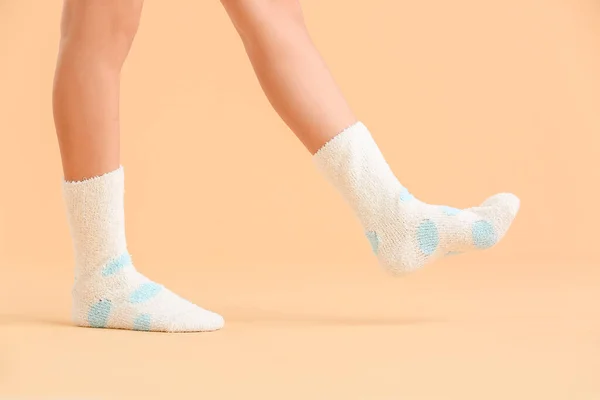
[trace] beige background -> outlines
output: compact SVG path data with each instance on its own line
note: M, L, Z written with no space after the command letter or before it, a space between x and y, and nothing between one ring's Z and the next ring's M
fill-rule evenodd
M72 398L160 398L169 397L341 399L600 399L600 260L597 231L600 221L600 111L600 6L593 0L425 1L302 1L315 40L357 113L367 123L402 182L424 201L470 207L496 191L513 191L522 198L522 210L507 238L491 251L449 259L408 278L394 280L380 271L350 210L312 167L309 156L272 111L261 92L235 33L218 1L147 1L141 28L123 77L123 161L127 175L127 226L130 247L139 269L193 300L225 314L228 328L216 334L177 336L77 329L68 326L72 255L60 191L60 161L53 129L50 101L61 1L0 0L0 395L65 397Z

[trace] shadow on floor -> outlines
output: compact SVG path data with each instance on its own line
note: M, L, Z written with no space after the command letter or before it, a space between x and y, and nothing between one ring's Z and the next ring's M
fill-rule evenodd
M318 326L352 326L356 327L363 326L401 326L427 324L444 322L438 319L414 317L364 316L359 315L351 316L330 315L307 312L287 312L279 310L270 310L259 308L248 308L232 307L219 310L225 318L226 322L246 324L293 325Z
M270 310L259 308L241 307L231 307L220 310L227 323L263 325L261 324L287 326L291 325L314 326L366 327L373 326L400 326L430 324L444 322L440 319L413 317L365 316L349 316L331 315L303 312L287 312L279 310ZM76 328L68 319L53 318L35 315L0 314L0 326L37 325Z

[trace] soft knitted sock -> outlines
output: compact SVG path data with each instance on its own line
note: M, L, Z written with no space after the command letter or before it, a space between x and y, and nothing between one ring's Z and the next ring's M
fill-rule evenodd
M201 308L182 298L139 273L133 265L126 246L124 219L124 171L120 169L82 182L63 182L63 189L74 247L76 264L72 315L75 325L90 327L172 332L211 331L219 329L225 324L221 316Z
M401 273L413 271L442 256L461 253L474 249L487 249L497 244L507 232L519 209L520 201L515 195L506 193L497 194L489 198L478 207L461 210L452 207L427 204L416 199L398 180L388 165L365 125L359 122L351 126L324 145L313 157L318 167L328 179L341 193L357 214L374 252L383 266L392 272Z

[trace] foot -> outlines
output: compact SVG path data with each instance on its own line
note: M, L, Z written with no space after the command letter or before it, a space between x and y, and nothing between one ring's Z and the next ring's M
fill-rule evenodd
M515 195L503 193L491 197L478 207L460 210L451 207L430 205L416 199L400 182L390 168L365 125L359 122L346 129L323 146L314 156L314 160L325 177L335 186L355 212L381 264L394 273L411 272L443 256L461 253L471 250L491 248L503 238L517 214L520 203Z
M206 310L180 297L164 287L150 280L138 272L133 265L129 254L125 254L113 260L90 276L79 276L73 288L73 320L76 325L87 327L169 332L190 332L213 331L223 328L224 321L220 315Z
M444 256L461 254L473 250L482 250L491 248L503 238L511 225L519 209L520 200L512 194L504 193L492 196L479 206L462 210L446 206L429 205L418 200L402 188L396 202L381 210L381 222L374 225L378 228L365 232L372 248L382 265L394 273L412 272Z
M124 194L124 174L123 167L100 176L77 182L63 182L63 189L67 210L67 214L75 251L75 284L73 288L73 319L75 324L86 327L127 329L147 331L186 332L215 331L223 327L223 318L215 313L205 310L180 297L137 272L128 253L125 237Z

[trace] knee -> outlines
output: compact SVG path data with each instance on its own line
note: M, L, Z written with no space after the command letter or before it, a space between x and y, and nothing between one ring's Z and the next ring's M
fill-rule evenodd
M117 61L123 61L127 55L138 30L142 10L143 0L63 0L63 13L61 27L61 43L79 46L89 52L101 56L112 57Z
M304 24L302 9L299 0L221 0L222 4L238 29L246 30L250 30L263 28L268 29L274 26L288 26L292 23Z

